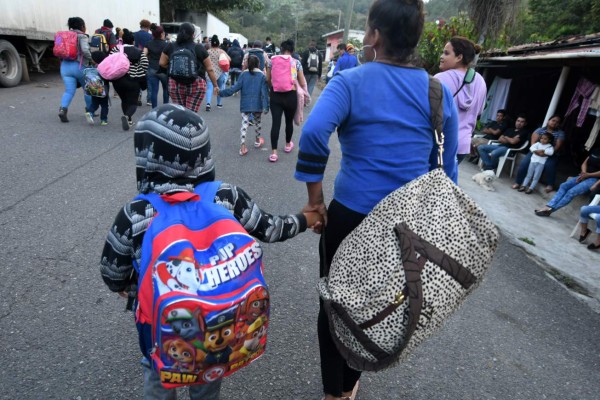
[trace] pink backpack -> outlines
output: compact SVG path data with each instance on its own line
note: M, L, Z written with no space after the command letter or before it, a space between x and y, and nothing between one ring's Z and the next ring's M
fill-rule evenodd
M295 60L289 55L278 55L271 58L272 67L271 68L271 81L274 92L287 92L292 90L294 86L294 81L297 73Z
M98 71L101 77L109 81L118 79L124 76L128 73L130 67L130 63L128 57L124 52L124 48L122 45L118 45L119 52L112 53L103 60L98 66Z
M78 34L74 31L71 30L67 31L60 31L55 34L54 40L53 55L63 60L76 60L78 55Z

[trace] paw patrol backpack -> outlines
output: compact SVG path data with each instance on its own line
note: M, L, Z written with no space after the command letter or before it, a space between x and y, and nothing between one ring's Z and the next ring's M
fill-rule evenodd
M135 198L148 201L157 212L143 238L140 265L134 265L138 275L138 293L136 320L144 353L160 377L162 385L167 388L209 383L229 375L252 362L264 353L269 316L269 296L263 273L262 250L258 242L250 236L228 210L213 202L221 182L207 182L196 187L195 192L180 192L168 195L150 194L139 195Z

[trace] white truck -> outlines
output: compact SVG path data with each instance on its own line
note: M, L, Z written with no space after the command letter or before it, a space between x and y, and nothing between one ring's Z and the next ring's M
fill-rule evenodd
M175 14L176 18L176 21L186 21L198 26L202 29L203 35L208 37L209 39L216 34L222 43L223 38L229 38L230 34L230 29L228 25L209 12L201 12L177 10Z
M48 48L53 46L54 35L57 31L68 30L67 22L70 17L79 16L85 21L88 34L101 27L105 18L109 18L115 27L127 28L133 31L139 30L139 20L146 19L158 23L160 19L159 0L104 0L100 2L57 0L51 1L29 0L20 0L16 2L4 1L0 15L0 86L11 87L19 84L23 72L20 54L28 54L31 68L39 72L43 72L40 66L40 60Z

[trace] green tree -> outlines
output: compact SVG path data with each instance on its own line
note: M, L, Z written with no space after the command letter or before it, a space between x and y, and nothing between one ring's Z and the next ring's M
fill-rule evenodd
M469 13L479 37L477 41L479 44L483 44L487 37L490 43L499 38L501 34L505 32L506 27L514 24L519 6L522 0L497 0L493 1L487 0L468 0Z
M170 17L170 21L174 21L175 15L175 11L179 9L216 12L229 9L244 9L253 12L257 12L263 9L264 5L263 0L160 0L160 13L163 21L167 21Z
M424 27L423 35L417 47L420 65L432 74L439 72L439 59L445 45L453 36L462 36L473 40L476 34L474 26L467 13L460 13L458 16L452 17L448 20L440 23L432 22L427 22Z

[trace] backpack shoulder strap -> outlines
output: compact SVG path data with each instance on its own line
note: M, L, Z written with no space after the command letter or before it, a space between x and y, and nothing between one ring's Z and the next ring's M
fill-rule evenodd
M195 187L194 192L200 196L200 201L207 201L213 203L217 192L221 184L221 181L211 181L209 182L205 182Z
M474 68L469 68L466 72L461 85L456 91L453 95L453 97L457 97L456 96L462 89L465 85L472 83L475 77L476 72Z
M135 197L133 201L140 200L144 200L151 204L155 208L158 213L164 213L168 206L168 203L162 199L160 195L156 193L148 193L146 194L141 194Z

